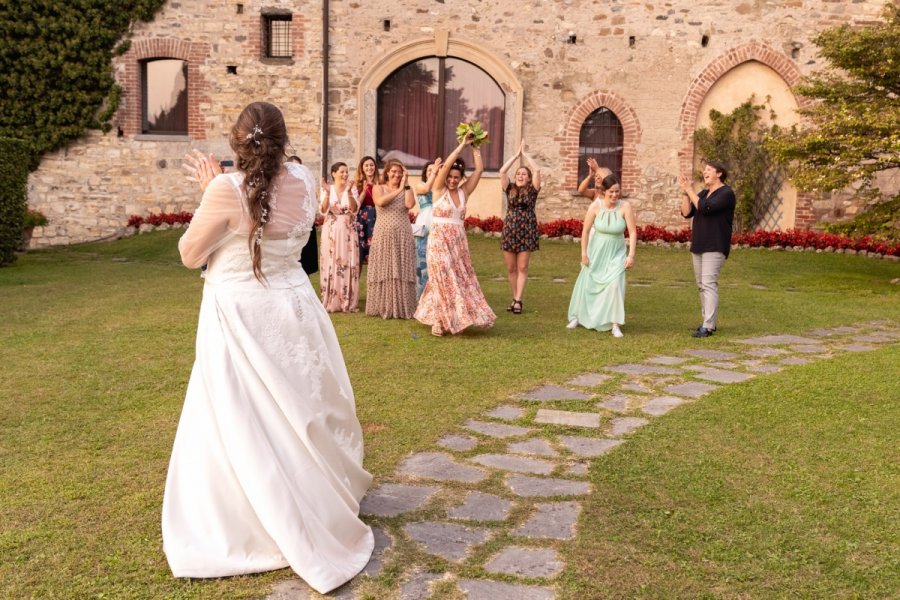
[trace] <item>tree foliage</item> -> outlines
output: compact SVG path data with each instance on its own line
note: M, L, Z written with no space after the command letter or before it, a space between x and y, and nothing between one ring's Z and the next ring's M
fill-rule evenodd
M17 260L16 252L22 244L22 231L26 212L27 182L28 172L26 163L18 158L25 152L25 143L20 140L9 139L0 137L0 266L10 265Z
M781 169L774 163L764 141L773 130L761 124L761 112L769 110L771 117L775 116L767 105L755 103L753 96L726 115L714 109L710 111L710 126L694 132L695 149L704 160L720 160L728 166L729 172L727 182L733 189L736 197L735 228L741 232L754 228L758 225L755 214L757 207L764 207L781 188L781 178L777 172Z
M114 81L111 63L113 55L127 50L127 41L123 41L135 21L150 21L166 0L123 0L113 3L103 0L22 0L15 2L4 0L0 3L0 136L25 140L30 156L25 159L33 169L42 153L54 150L79 137L89 128L109 131L111 119L117 109L121 91Z
M889 2L884 8L884 22L863 27L853 27L847 24L821 32L813 41L829 64L827 68L804 79L798 89L800 94L813 101L812 105L799 111L808 120L806 125L796 126L773 137L769 144L776 158L788 165L793 182L802 190L826 192L853 186L861 193L880 193L873 184L873 177L877 172L900 167L900 6Z

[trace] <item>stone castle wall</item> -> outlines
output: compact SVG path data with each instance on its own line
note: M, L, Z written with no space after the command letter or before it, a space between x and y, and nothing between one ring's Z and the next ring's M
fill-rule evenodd
M789 84L823 66L810 39L820 30L846 22L865 23L879 19L882 0L845 2L838 0L672 0L668 1L506 0L401 0L395 3L330 0L328 164L339 159L352 165L373 147L366 135L375 117L362 104L373 69L414 40L432 40L436 49L459 40L511 72L522 89L518 115L506 113L515 139L506 141L508 152L524 136L529 152L541 166L544 184L539 203L539 220L583 216L587 201L575 196L578 134L583 119L600 105L613 109L625 129L623 190L636 207L639 222L674 227L685 226L678 214L677 175L690 169L693 153L690 138L704 94L725 71L748 60L759 61L779 74ZM93 132L63 150L47 155L29 181L29 205L46 213L51 224L36 231L32 246L77 243L121 235L129 215L194 210L200 198L181 174L181 157L192 147L228 158L227 132L242 107L252 100L268 100L284 110L294 149L316 173L322 169L322 6L320 2L222 0L210 2L170 2L151 23L136 27L130 51L115 61L116 76L126 92L114 128L109 134ZM188 61L189 97L189 136L180 137L140 135L139 60L164 56ZM292 12L293 59L261 59L261 11L285 9ZM484 216L499 211L499 192L495 175L488 174L472 201L473 210ZM797 205L797 225L810 224L832 210L831 204L807 197Z

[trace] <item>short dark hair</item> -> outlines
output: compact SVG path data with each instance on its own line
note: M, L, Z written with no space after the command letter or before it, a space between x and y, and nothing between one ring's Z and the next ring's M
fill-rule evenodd
M295 155L292 155L287 158L288 162L292 162L298 164L302 164L302 160L299 156Z
M720 180L723 184L726 180L728 175L728 171L726 166L723 162L715 160L705 160L704 163L709 166L713 167L720 175Z

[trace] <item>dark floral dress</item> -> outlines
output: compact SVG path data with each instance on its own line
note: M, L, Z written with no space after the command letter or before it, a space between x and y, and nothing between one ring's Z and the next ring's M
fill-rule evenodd
M360 205L356 217L356 227L358 234L358 240L359 258L360 264L366 264L368 260L369 251L376 221L376 210L372 194L372 184L366 183L362 193L359 198Z
M508 206L501 237L501 250L515 253L535 251L539 250L539 232L535 209L538 193L534 187L529 185L527 189L519 191L518 195L513 195L516 186L511 182L506 189L508 200Z

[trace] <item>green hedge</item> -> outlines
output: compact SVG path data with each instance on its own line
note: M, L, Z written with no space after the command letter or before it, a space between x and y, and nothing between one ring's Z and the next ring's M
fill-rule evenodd
M23 222L27 204L27 184L29 159L28 144L21 140L0 137L0 266L11 264L17 259L16 251L21 247Z

